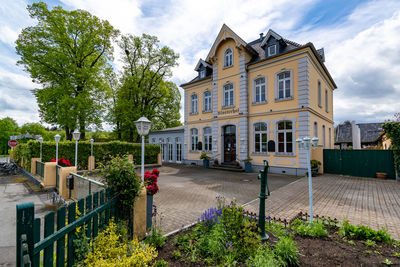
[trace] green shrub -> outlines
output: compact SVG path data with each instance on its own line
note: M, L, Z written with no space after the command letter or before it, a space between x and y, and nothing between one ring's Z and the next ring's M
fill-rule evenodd
M311 222L304 222L299 219L296 219L291 225L292 229L294 233L301 236L318 237L324 237L328 236L328 234L323 223L317 221Z
M282 266L283 264L281 258L276 256L275 254L268 245L261 245L257 250L254 256L249 257L249 258L246 262L247 265L251 267L271 267Z
M104 163L113 157L118 156L122 156L128 154L132 154L134 164L141 164L141 144L116 141L104 143L93 143L93 155L95 159L96 166L99 163ZM16 162L21 163L22 158L25 158L26 164L30 165L30 158L40 158L40 142L31 140L29 142L17 146L15 153ZM87 169L88 165L88 158L91 154L91 145L89 141L78 141L78 169ZM59 158L63 157L71 161L72 165L75 161L75 142L71 141L65 141L63 142L59 142L59 151L58 156ZM42 142L42 160L45 162L50 162L50 160L56 157L56 145L55 141ZM150 164L157 163L157 156L160 152L160 147L157 145L145 145L145 163Z
M299 266L298 253L298 249L297 244L293 241L291 237L281 237L275 246L274 253L282 259L282 266Z
M144 242L149 244L157 248L161 248L165 243L167 238L162 235L161 231L158 230L153 227L152 228L150 231L150 234L148 235L144 241Z
M388 243L392 242L392 238L391 238L390 234L388 234L385 228L382 228L382 229L378 231L374 230L367 226L361 225L358 226L350 224L349 222L345 220L340 228L340 229L339 233L346 237L355 239L366 240L374 241L379 242Z
M163 259L159 260L158 260L155 265L155 267L168 267L169 264Z

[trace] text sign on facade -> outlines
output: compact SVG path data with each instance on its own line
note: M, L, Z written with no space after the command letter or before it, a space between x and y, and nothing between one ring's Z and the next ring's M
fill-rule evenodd
M12 147L16 147L18 144L19 143L15 140L9 140L8 142L8 146Z
M239 109L231 109L233 110L220 111L219 110L218 115L223 115L237 113L239 112Z

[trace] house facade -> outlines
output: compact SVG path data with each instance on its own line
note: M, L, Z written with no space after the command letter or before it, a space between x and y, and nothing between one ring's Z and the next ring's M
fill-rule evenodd
M189 82L181 85L184 90L184 128L183 157L188 164L200 163L200 154L204 152L220 163L230 163L238 161L242 164L250 156L254 167L261 167L266 158L269 163L271 172L303 175L306 170L306 152L297 150L295 138L318 136L322 145L327 148L333 148L333 91L337 88L324 63L324 53L323 48L317 51L312 43L301 45L288 40L271 30L266 35L260 34L259 38L251 42L247 43L224 24L221 29L205 60L200 59L195 69L197 76Z
M171 128L155 131L149 133L149 143L151 144L160 145L161 151L161 158L162 162L177 163L183 163L183 149L184 131L184 127L184 126Z

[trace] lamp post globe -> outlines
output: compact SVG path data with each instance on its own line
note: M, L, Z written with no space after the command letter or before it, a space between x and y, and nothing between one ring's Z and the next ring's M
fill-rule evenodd
M146 136L149 132L151 124L151 120L150 122L146 117L142 117L133 123L135 123L139 135L141 135L142 139L142 144L141 159L142 163L141 170L141 175L142 183L144 183L144 148L145 134Z
M42 162L42 148L43 138L41 135L38 139L38 140L40 144L40 162Z
M319 138L318 137L314 137L311 139L312 145L312 146L317 147L318 145Z
M77 170L77 166L78 150L78 142L80 138L80 133L76 128L75 131L73 133L73 137L74 139L76 144L75 145L75 167Z
M57 133L54 137L56 144L56 164L58 164L58 144L61 138L62 137L58 134Z

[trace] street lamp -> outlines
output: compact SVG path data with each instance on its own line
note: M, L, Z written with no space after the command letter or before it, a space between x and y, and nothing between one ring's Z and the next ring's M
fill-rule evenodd
M91 170L94 169L94 165L93 162L94 164L93 153L93 147L94 139L92 139L94 138L90 139L91 149L91 154L90 163L91 167L90 165Z
M307 154L307 162L308 174L309 194L310 215L310 221L313 222L313 203L312 188L312 184L311 165L310 160L311 148L314 146L318 146L318 140L319 140L316 136L311 139L309 137L305 137L302 139L300 138L296 139L296 142L299 150L303 150L302 149L306 150Z
M75 131L73 133L73 137L76 143L75 148L75 167L77 170L77 165L78 149L78 142L80 138L80 133L76 128Z
M38 140L40 143L40 162L42 162L42 146L43 138L41 135L38 139Z
M142 142L141 161L142 166L141 167L141 173L142 181L144 184L144 149L145 137L149 132L151 124L151 123L147 118L143 117L142 117L138 119L140 120L135 121L135 124L138 132L142 137Z
M56 164L58 164L58 144L61 138L62 137L58 134L57 133L54 137L56 144Z

